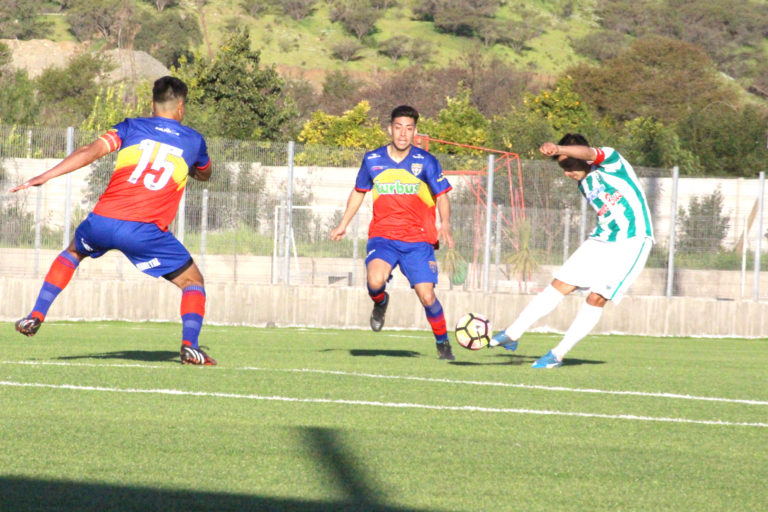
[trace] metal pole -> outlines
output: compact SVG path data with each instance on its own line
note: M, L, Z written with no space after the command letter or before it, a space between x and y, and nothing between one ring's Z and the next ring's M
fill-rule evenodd
M490 291L490 269L491 247L492 223L493 193L494 163L495 156L492 153L488 158L487 184L486 211L484 261L483 277L484 289L486 293Z
M765 172L763 171L759 173L759 181L758 212L758 219L756 235L756 241L754 265L754 300L758 301L760 296L759 291L759 283L761 252L761 242L763 235L763 222L764 200L765 178Z
M64 218L63 248L68 247L70 241L71 225L71 212L72 190L72 176L71 173L66 175L65 179L66 189L65 195ZM68 127L66 133L67 140L66 141L66 152L69 156L74 150L74 127Z
M42 208L42 187L37 187L36 194L35 223L35 238L34 245L35 243L34 260L34 272L36 278L39 274L39 264L41 245L41 230Z
M201 209L201 239L200 243L201 263L201 272L205 274L205 259L207 240L208 220L208 208L209 192L207 188L203 190Z
M186 193L186 187L182 194L177 214L177 229L176 238L183 244L184 240L185 228L185 215Z
M295 145L294 141L289 141L288 146L288 169L287 188L286 207L285 244L285 265L284 269L285 281L286 286L290 285L290 247L292 236L293 182L294 162L294 153Z
M273 235L273 243L272 266L272 278L271 283L276 285L278 276L277 270L278 266L278 243L279 221L279 207L277 204L274 208Z
M670 206L669 237L669 249L668 258L667 279L666 296L671 297L673 293L674 279L674 263L676 231L676 221L678 200L679 170L678 166L674 166L672 170L672 180L673 178Z
M570 222L571 212L570 208L566 206L564 214L564 227L563 258L563 263L567 260L569 253Z
M353 230L353 252L352 256L353 260L352 273L352 281L351 285L355 285L357 282L357 271L359 255L359 239L358 241L359 233L360 215L358 211L358 214L354 217Z
M580 208L581 208L580 231L580 243L584 242L586 238L587 211L587 202L586 198L582 196Z
M496 218L495 235L495 261L494 284L494 290L498 290L498 281L499 271L501 260L501 239L502 241L501 232L501 221L502 217L501 206L497 206L496 210L497 214Z

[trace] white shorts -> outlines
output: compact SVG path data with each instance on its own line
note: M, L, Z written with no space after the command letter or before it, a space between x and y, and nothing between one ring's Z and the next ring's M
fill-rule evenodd
M643 237L637 237L626 240L614 242L606 242L594 239L587 239L567 260L562 267L553 274L554 278L573 286L584 288L618 304L644 267L653 245L653 240Z

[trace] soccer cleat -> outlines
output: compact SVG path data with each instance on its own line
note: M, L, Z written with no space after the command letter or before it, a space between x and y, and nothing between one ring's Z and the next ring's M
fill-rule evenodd
M455 360L455 356L453 355L450 343L447 340L441 343L436 343L437 350L439 355L439 359L444 360Z
M488 348L492 348L495 346L503 346L506 350L513 351L517 350L518 344L518 340L513 340L507 335L505 331L501 331L497 333L491 338L498 344L493 346L492 347L489 343Z
M15 322L15 329L20 333L26 336L30 337L35 335L38 331L42 324L41 319L34 317L25 317Z
M182 343L180 351L181 364L204 365L215 365L218 363L200 348L195 348Z
M536 361L532 365L533 368L543 368L547 369L556 368L562 366L562 361L557 359L555 355L550 350L548 353L541 357Z
M376 332L381 331L384 324L385 316L389 301L389 295L385 292L385 300L379 303L374 303L372 313L370 319L370 325L372 330Z

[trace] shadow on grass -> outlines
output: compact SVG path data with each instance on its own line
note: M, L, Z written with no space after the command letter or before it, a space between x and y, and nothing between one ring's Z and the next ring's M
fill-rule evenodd
M91 354L87 354L75 356L61 356L56 359L63 360L94 359L115 359L139 361L150 362L156 362L179 361L179 351L143 350L121 350L117 351Z
M348 497L344 500L329 502L223 493L183 490L164 490L151 488L58 480L50 480L13 476L0 476L0 508L4 511L30 511L84 512L97 511L132 512L161 511L165 512L228 511L244 512L249 511L331 512L346 511L394 512L419 511L410 507L406 508L384 504L385 496L374 484L364 461L356 459L334 430L311 427L298 429L302 441L309 446L317 460L317 467L323 470L336 488Z
M350 349L350 355L356 357L375 357L379 356L394 357L420 357L422 353L408 350L395 350L373 349Z
M567 366L590 365L594 365L605 364L605 361L597 360L570 359L566 357L563 361L563 366Z

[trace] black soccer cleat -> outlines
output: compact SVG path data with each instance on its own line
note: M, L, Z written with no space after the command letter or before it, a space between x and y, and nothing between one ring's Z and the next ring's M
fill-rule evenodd
M442 343L436 343L437 350L439 355L439 359L444 360L451 360L451 361L455 360L455 356L453 355L450 343L447 340Z
M204 365L215 365L218 363L200 348L195 348L182 343L180 351L181 364Z
M33 317L25 317L15 322L15 329L20 333L24 335L29 337L33 336L37 333L41 326L42 322L39 318Z
M372 313L370 319L370 325L372 330L376 332L381 331L384 325L386 311L388 306L389 300L389 295L385 291L385 299L380 303L374 303Z

